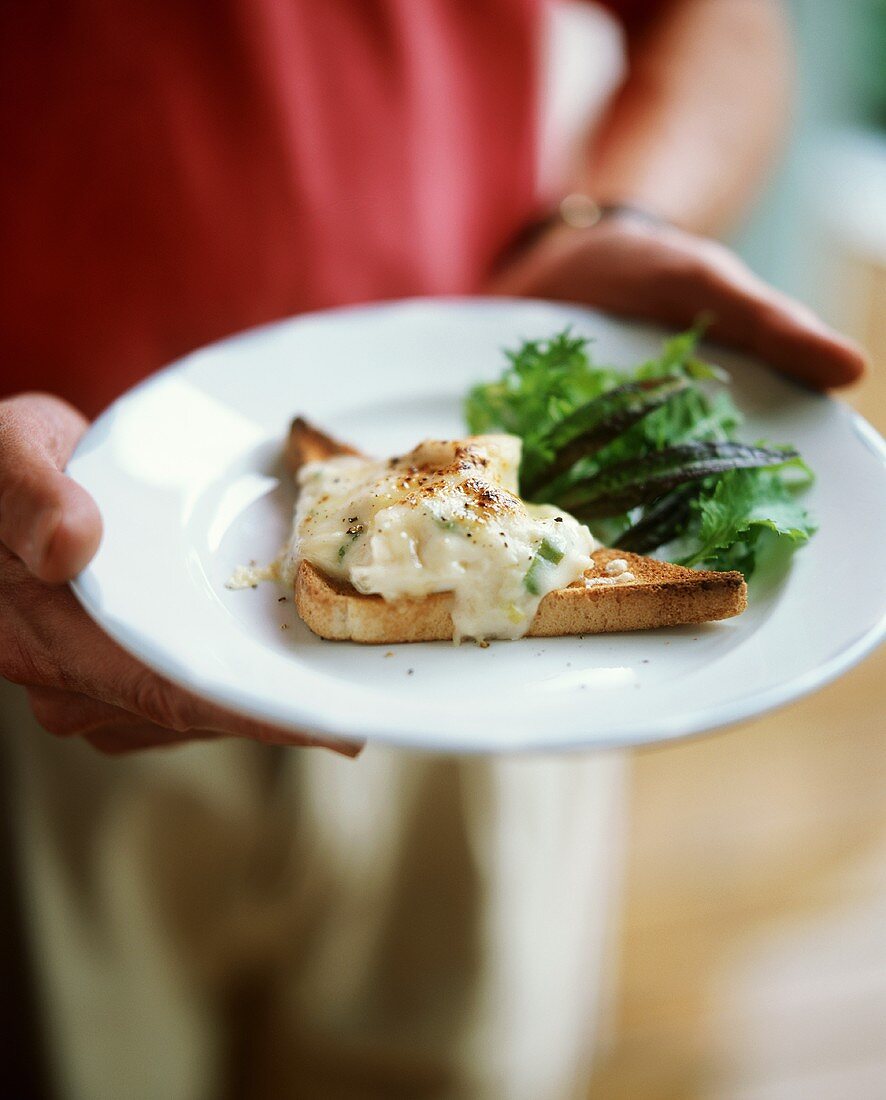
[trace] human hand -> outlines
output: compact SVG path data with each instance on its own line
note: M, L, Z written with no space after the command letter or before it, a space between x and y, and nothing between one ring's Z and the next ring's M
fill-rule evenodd
M670 226L648 223L629 213L609 216L588 229L559 224L545 231L534 243L504 261L487 288L488 293L574 301L614 313L689 328L700 316L710 317L709 336L753 353L774 368L814 388L825 389L855 382L865 371L865 357L861 349L826 326L811 310L765 284L723 245Z
M117 754L132 750L232 735L275 744L320 745L353 757L361 750L358 745L288 732L229 712L171 684L125 653L88 617L64 583L80 572L96 552L101 538L101 520L97 506L85 490L61 472L88 423L67 403L47 395L25 394L0 402L0 675L26 687L35 717L49 732L63 736L79 735L103 752Z

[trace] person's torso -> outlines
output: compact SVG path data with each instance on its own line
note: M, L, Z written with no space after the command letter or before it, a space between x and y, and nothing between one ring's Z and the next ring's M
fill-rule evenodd
M5 275L0 319L3 389L52 388L92 413L144 374L205 341L294 312L363 300L414 294L467 293L475 290L499 249L536 207L535 124L539 0L335 0L203 0L181 5L171 0L81 0L73 4L9 5L0 16L3 170L0 194Z

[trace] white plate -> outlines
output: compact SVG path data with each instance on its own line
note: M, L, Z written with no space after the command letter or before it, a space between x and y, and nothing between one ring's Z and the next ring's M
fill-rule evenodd
M592 337L599 361L628 366L658 352L663 334L581 309L537 302L426 300L326 312L255 330L197 352L150 378L116 402L91 428L69 464L69 472L95 496L105 519L105 537L97 556L72 587L89 613L121 645L166 677L220 704L282 725L438 750L495 751L625 745L664 740L734 722L796 698L842 673L881 641L886 623L886 573L878 554L886 542L886 447L871 427L840 403L807 393L735 353L707 352L733 373L735 398L747 417L745 437L795 443L819 474L809 500L822 530L782 574L752 584L749 611L729 622L632 634L493 643L488 649L444 643L372 647L322 641L308 631L274 585L232 592L223 586L237 563L271 560L288 533L292 496L277 461L290 418L298 412L371 453L400 453L424 437L462 434L461 401L469 384L498 375L503 365L501 350L524 338L548 336L568 324Z

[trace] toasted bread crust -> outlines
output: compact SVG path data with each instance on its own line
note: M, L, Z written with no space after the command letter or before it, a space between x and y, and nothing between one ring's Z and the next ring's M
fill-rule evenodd
M606 577L602 567L613 558L624 558L635 579L629 582L588 587L580 583L544 596L527 634L534 637L619 632L721 620L741 613L746 607L746 584L740 572L701 572L614 549L601 549L593 554L596 567L587 577ZM310 563L302 561L295 579L295 604L300 615L312 631L324 638L371 644L390 644L453 639L452 594L442 593L423 598L388 601L379 596L360 594L351 586L328 577Z
M296 417L291 423L284 454L285 463L292 474L296 476L302 466L315 461L321 461L337 455L357 455L361 453L349 445L341 442L328 435L301 417Z

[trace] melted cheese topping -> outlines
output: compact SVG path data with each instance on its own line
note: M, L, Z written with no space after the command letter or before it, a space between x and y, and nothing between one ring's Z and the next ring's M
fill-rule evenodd
M380 462L346 455L306 465L298 475L300 489L292 539L283 561L283 575L292 577L300 559L306 559L328 575L350 582L360 593L380 595L389 600L452 592L454 639L518 638L527 631L544 594L582 579L596 545L588 529L558 508L525 504L516 493L521 443L517 436L489 435L454 441L426 441L404 456Z

